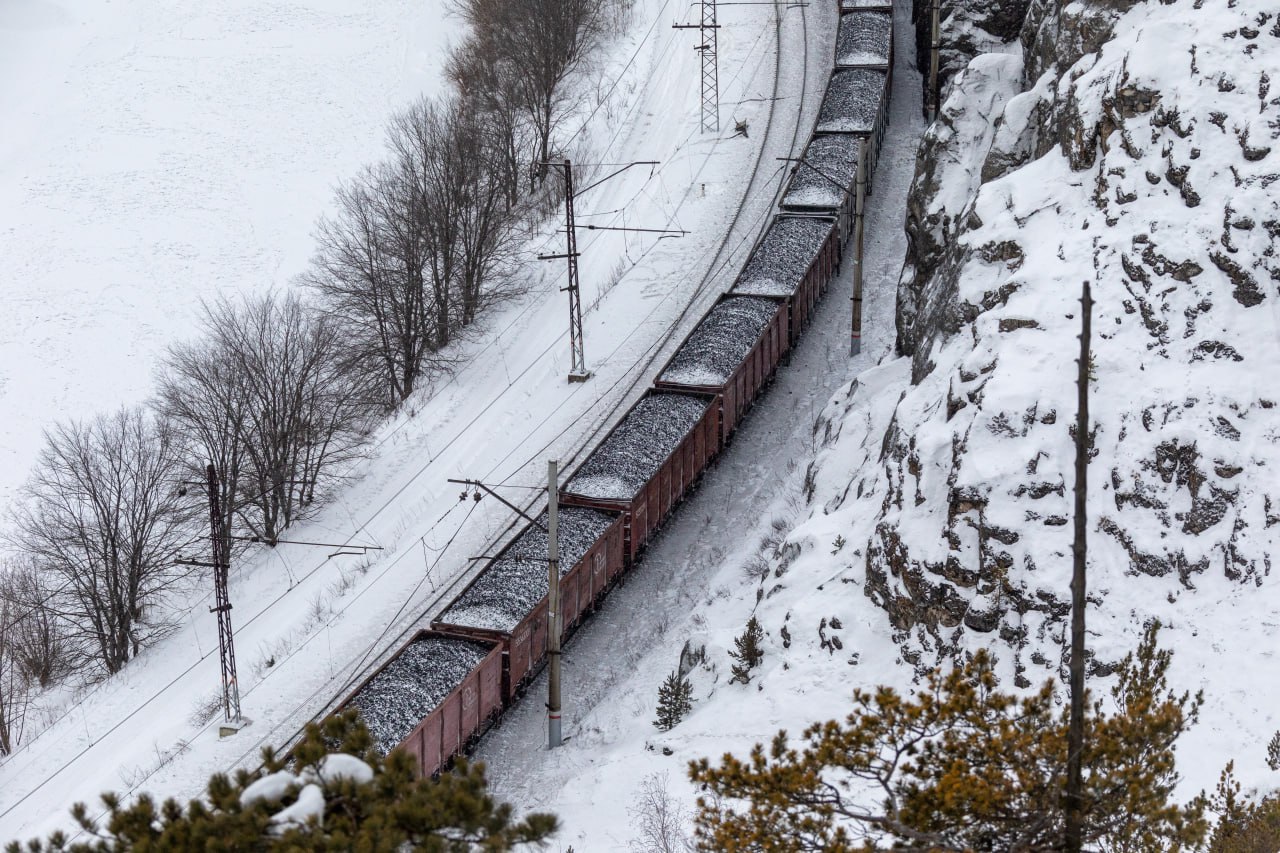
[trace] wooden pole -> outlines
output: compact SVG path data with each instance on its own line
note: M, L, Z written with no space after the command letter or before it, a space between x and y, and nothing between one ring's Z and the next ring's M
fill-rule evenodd
M547 713L548 729L548 750L561 746L561 692L560 688L561 670L561 626L559 576L558 520L558 482L557 461L551 459L548 463L548 493L549 497L548 520L548 568L549 576L547 647L549 671Z
M1070 696L1067 779L1064 799L1065 811L1065 849L1070 853L1081 853L1083 840L1083 812L1082 757L1084 745L1085 635L1087 506L1087 472L1089 445L1088 393L1090 378L1090 346L1092 301L1089 281L1084 280L1082 290L1082 316L1078 373L1078 407L1075 442L1074 532L1073 557L1071 647L1069 668Z

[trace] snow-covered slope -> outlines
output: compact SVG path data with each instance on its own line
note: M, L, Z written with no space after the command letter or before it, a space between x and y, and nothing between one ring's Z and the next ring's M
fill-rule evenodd
M1090 649L1100 677L1133 646L1142 623L1156 617L1169 626L1162 641L1176 650L1175 683L1206 692L1205 723L1187 739L1184 753L1188 787L1208 786L1226 759L1235 757L1251 782L1264 782L1263 748L1280 723L1268 677L1277 594L1271 557L1280 545L1280 386L1270 372L1280 355L1280 195L1280 126L1277 122L1280 28L1268 3L1167 0L1161 3L1031 4L1019 52L977 56L954 81L940 119L925 138L908 210L913 247L899 293L899 346L911 365L888 364L831 405L814 470L814 517L791 540L817 550L841 534L849 543L842 579L880 609L904 659L924 666L976 645L995 645L1017 683L1039 682L1058 673L1069 595L1073 445L1081 282L1090 281L1094 300L1089 515ZM883 381L897 370L908 382Z
M92 415L147 396L155 357L169 342L191 334L200 298L285 286L312 253L311 226L328 203L332 186L375 158L388 116L420 93L437 89L444 49L460 23L444 14L444 0L259 2L255 0L135 0L131 2L7 0L0 7L0 279L0 506L7 506L39 449L42 430L55 418Z

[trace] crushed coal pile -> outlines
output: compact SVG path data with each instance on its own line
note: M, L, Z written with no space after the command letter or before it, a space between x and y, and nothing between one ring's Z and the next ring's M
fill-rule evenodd
M849 11L867 9L872 9L892 11L892 5L891 0L841 0L840 11Z
M730 378L759 339L771 319L780 310L777 302L757 297L736 297L723 300L712 309L676 352L667 368L659 377L659 381L694 386L721 386Z
M358 710L382 753L388 752L404 741L422 719L439 706L444 700L488 654L490 646L465 640L441 637L424 637L410 644L363 688L346 706Z
M565 492L591 498L607 500L630 500L645 486L703 416L711 402L708 398L688 395L657 393L643 398L587 460L566 485Z
M733 288L735 294L766 296L792 296L798 288L803 278L817 257L822 246L834 227L834 221L826 218L781 216L776 218L763 240L744 268Z
M858 11L841 16L836 45L836 66L889 66L892 14L887 12L869 11Z
M546 513L538 519L542 527L530 525L487 566L437 621L442 623L510 633L548 593ZM561 575L565 575L580 561L614 521L615 516L586 508L560 507L558 519L558 539Z
M858 152L863 138L849 135L815 136L804 153L802 163L798 164L781 202L782 207L836 209L843 203L848 194L839 187L852 188L856 177Z
M816 127L816 132L860 133L868 134L873 131L877 114L885 87L886 74L883 70L859 68L839 71L832 75L821 106Z

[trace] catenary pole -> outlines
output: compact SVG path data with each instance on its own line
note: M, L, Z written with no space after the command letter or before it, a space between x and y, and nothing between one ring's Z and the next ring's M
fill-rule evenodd
M931 122L936 119L940 106L939 72L940 60L940 0L932 0L930 11L930 20L931 40L929 88L927 101L929 110L928 118Z
M558 473L556 460L548 460L548 577L549 583L547 645L549 668L547 713L548 731L548 750L560 747L562 740L561 715L561 623L559 577L558 516Z
M852 317L850 351L851 356L858 355L861 350L861 337L863 302L864 272L864 211L866 194L868 142L867 138L861 138L859 144L856 175L854 221L854 262L852 300Z
M230 618L231 605L229 600L228 579L230 556L230 545L223 527L218 476L215 465L210 462L206 468L206 481L209 502L215 595L215 606L209 609L217 614L223 699L224 719L225 725L233 730L241 725L242 718L235 657L233 633Z

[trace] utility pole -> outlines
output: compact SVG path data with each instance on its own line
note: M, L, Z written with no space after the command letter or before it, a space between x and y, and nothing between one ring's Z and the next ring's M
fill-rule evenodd
M694 49L701 51L702 59L701 81L702 101L702 113L701 126L702 132L719 132L718 63L718 27L716 9L716 0L701 0L701 22L696 24L674 24L673 29L695 29L701 32L704 41Z
M228 577L230 562L230 544L224 531L220 503L219 485L216 467L210 462L206 468L206 481L209 502L215 595L215 606L209 610L217 614L221 671L223 691L224 725L220 728L220 735L225 736L232 734L243 726L235 658L233 633L230 618L231 607L228 590Z
M931 43L929 88L927 102L930 122L934 121L940 108L939 70L940 60L940 0L931 0L930 10L931 20Z
M567 246L565 254L539 255L537 259L544 260L566 258L568 265L568 285L561 290L569 293L570 335L572 366L567 378L569 382L584 382L592 375L585 369L578 263L579 253L577 249L574 204L575 199L571 161L567 158L562 164L548 163L539 164L545 167L563 167L566 190L566 218Z
M562 744L561 713L561 629L558 530L558 473L556 460L548 460L548 576L549 582L547 648L549 668L547 714L548 730L548 749L555 749Z
M566 252L562 254L537 255L538 260L568 259L568 285L560 290L569 292L570 334L572 365L568 378L569 382L584 382L593 375L585 368L584 345L578 264L579 253L576 241L575 204L575 193L571 161L567 158L561 163L546 162L534 164L546 168L563 168L566 189ZM634 166L641 165L657 166L659 161L636 161L623 165L615 171L591 184L576 194L584 194L602 183ZM642 231L672 235L684 235L684 231L677 232L666 229L603 228L598 226L586 226L590 229L625 231Z
M854 237L854 262L852 300L852 317L850 351L850 356L857 356L861 350L861 338L864 274L864 236L865 204L867 176L868 140L865 136L859 140L859 147L855 182Z
M1065 849L1070 853L1078 853L1082 850L1083 827L1083 809L1082 756L1084 747L1085 637L1087 510L1087 468L1090 442L1088 404L1091 353L1090 349L1092 301L1089 280L1083 282L1081 298L1082 318L1077 382L1078 402L1075 443L1074 530L1073 556L1071 650L1069 665L1070 703L1067 776L1064 799L1065 811Z

